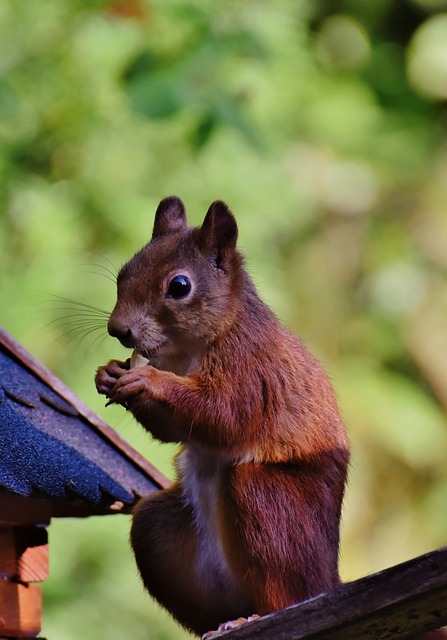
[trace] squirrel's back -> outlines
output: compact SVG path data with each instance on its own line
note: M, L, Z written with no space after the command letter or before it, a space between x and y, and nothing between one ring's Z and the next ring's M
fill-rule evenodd
M244 425L244 431L234 434L234 447L247 460L251 452L253 460L260 462L286 462L317 454L331 448L348 448L347 437L339 414L333 389L326 373L318 362L301 341L282 326L269 308L260 300L248 275L243 271L242 279L243 285L238 307L231 327L217 339L209 344L205 351L197 369L193 374L201 384L207 385L211 393L221 397L221 411L237 412L236 423Z

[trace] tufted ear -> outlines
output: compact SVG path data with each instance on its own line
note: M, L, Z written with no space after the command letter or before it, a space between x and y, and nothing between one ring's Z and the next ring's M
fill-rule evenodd
M207 213L201 228L199 236L202 247L207 251L216 254L217 264L219 264L224 256L235 249L238 235L238 229L236 221L233 215L225 203L221 201L215 201L211 205Z
M185 208L182 201L176 196L171 196L163 199L158 206L155 216L152 238L153 239L159 236L181 230L187 226Z

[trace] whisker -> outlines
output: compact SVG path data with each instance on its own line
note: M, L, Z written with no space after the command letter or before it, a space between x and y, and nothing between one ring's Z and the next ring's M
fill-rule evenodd
M85 347L89 350L99 341L100 346L109 336L110 335L106 332L101 332L101 333L95 336L93 336L93 340ZM77 344L79 345L79 344L95 331L95 329L91 329L91 330L86 332L79 340Z
M97 326L97 328L79 331L79 329L74 329L67 332L52 342L55 342L64 339L67 344L71 344L71 349L79 350L82 343L86 341L94 333L99 329L104 329ZM99 335L94 336L89 345L88 341L83 348L84 352L88 352L99 339L101 345L108 336L106 332L102 331Z
M108 275L109 270L105 270L108 272L106 273L102 273L97 271L87 270L82 272L86 274L87 274L100 276L105 278L110 281L116 284L116 278L110 275ZM91 265L84 265L87 266L93 266Z
M63 325L77 324L79 326L100 326L105 327L107 324L107 320L102 317L97 317L79 316L75 314L73 315L69 315L59 316L55 318L48 323L50 327L51 326L56 324Z
M87 314L83 314L77 313L75 314L67 314L59 316L49 322L50 325L58 322L63 323L63 321L71 322L88 323L96 323L105 325L107 319L103 316L90 316Z
M94 305L89 304L53 294L46 294L51 296L55 301L62 302L71 306L72 306L84 309L89 309L97 312L101 314L109 316L111 312L101 308Z
M95 268L101 269L111 276L114 282L116 282L116 279L118 274L118 270L113 270L106 266L101 264L95 263L82 263L78 266L92 267L96 267ZM103 275L103 274L96 272L96 275Z
M112 268L110 271L111 274L114 275L116 281L119 272L119 270L109 257L106 255L97 253L96 256L97 255L108 262L111 266ZM107 268L103 265L99 265L105 268Z
M89 346L89 350L90 349L97 343L98 343L98 346L101 346L105 340L109 337L109 334L107 333L106 332L103 336L99 335L95 337Z
M82 334L82 339L88 335L92 332L105 328L97 326L92 328L76 327L70 329L56 338L55 341L61 340L74 333L74 337L79 336L77 335Z
M42 302L46 305L45 310L54 316L47 324L47 329L61 334L53 342L64 340L68 342L76 341L78 344L87 339L89 335L98 333L98 338L108 335L106 330L107 322L110 314L107 310L95 305L78 301L64 296L61 296L50 293L45 294L49 299Z
M88 309L71 307L70 306L60 307L53 306L51 305L43 309L45 311L51 311L55 312L57 311L70 313L74 312L85 317L94 317L101 318L106 317L110 314L107 314L100 312Z
M72 329L81 332L85 330L106 330L106 325L102 323L88 323L68 322L64 322L58 323L54 322L50 324L49 328L59 330L63 330L65 329L70 330Z

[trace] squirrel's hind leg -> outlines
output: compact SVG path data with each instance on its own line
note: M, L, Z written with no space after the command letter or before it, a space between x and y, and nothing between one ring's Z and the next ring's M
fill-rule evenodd
M195 633L202 634L210 629L216 628L223 621L239 615L230 604L225 602L218 591L214 593L210 585L203 585L196 568L201 550L197 541L197 533L191 507L185 503L179 486L175 485L171 488L142 498L135 509L131 533L131 541L137 564L145 586L149 592L163 606L184 626Z
M325 477L321 478L303 465L256 465L248 463L239 465L229 472L226 485L226 491L221 501L221 518L233 525L225 528L225 549L234 574L240 585L251 595L256 613L263 615L331 589L339 584L337 563L339 518L342 493L342 482ZM325 483L332 480L331 491Z

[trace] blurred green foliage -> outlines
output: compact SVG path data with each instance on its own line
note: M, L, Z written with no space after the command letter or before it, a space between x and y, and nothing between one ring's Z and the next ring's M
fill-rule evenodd
M94 368L122 351L105 333L104 318L99 331L72 303L54 298L60 296L110 310L115 299L114 272L149 238L153 213L161 197L175 193L185 200L192 222L199 223L212 199L224 198L238 216L240 243L259 291L283 321L309 344L331 373L353 443L353 460L343 526L342 576L350 580L446 543L447 445L446 285L447 249L447 0L276 0L230 0L220 4L205 0L4 0L0 5L0 211L1 324L168 474L173 448L156 445L118 408L105 409L92 384ZM51 576L45 588L45 636L63 639L120 637L163 639L186 636L143 594L127 544L128 519L118 516L87 521L56 521L51 526Z

